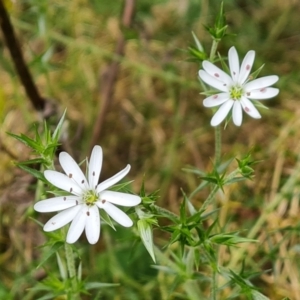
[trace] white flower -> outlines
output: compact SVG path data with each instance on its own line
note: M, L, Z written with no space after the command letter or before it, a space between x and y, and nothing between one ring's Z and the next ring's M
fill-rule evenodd
M94 244L99 240L100 234L100 218L99 209L104 209L107 214L118 223L125 227L130 227L133 223L131 219L121 210L113 204L129 207L136 206L141 202L140 196L106 190L115 184L128 174L131 165L128 165L121 171L112 177L98 184L102 163L102 148L99 146L94 146L88 165L88 180L72 157L67 152L61 152L59 156L59 161L63 169L67 175L56 171L46 170L44 173L45 178L52 184L57 187L72 194L73 195L56 197L40 201L34 205L34 209L39 212L50 212L61 211L47 222L44 226L44 231L52 231L60 228L72 221L68 232L66 242L73 243L77 241L84 229L88 240L90 244Z
M243 116L242 109L253 118L258 119L262 117L254 105L250 100L262 100L274 97L279 93L279 90L270 86L277 82L279 78L275 75L264 77L250 81L249 75L252 68L255 56L255 52L252 50L247 53L240 67L239 60L235 47L231 47L228 54L229 65L231 76L226 73L208 61L203 61L202 65L204 70L199 70L199 75L202 81L221 92L208 97L204 100L203 105L206 107L211 107L220 106L218 110L213 117L211 121L211 126L217 126L225 119L232 107L232 116L234 124L237 126L241 125Z

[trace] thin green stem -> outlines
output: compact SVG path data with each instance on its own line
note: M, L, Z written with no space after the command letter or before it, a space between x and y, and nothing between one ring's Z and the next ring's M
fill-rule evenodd
M221 159L221 131L220 126L216 126L215 129L215 162L216 168L219 164ZM213 62L215 57L219 41L218 41L214 39L212 45L210 53L210 58L208 59L212 62Z
M201 208L201 209L206 210L207 206L211 203L215 196L215 195L219 189L219 186L216 185L210 193L209 195L203 204Z
M216 300L217 298L217 272L214 268L212 278L212 289L211 298L212 300Z
M212 62L213 62L217 49L219 41L218 41L214 39L213 42L210 53L210 58L208 59Z
M71 278L72 290L72 299L77 299L78 296L77 291L77 282L75 264L74 255L72 247L67 243L65 243L65 253L67 262L67 266L69 275L70 280Z
M38 179L36 188L35 193L35 202L41 199L42 193L43 195L45 188L44 189L44 184L40 179L39 181ZM41 165L40 170L41 173L43 173L44 169L43 165Z
M178 219L179 217L179 216L168 210L163 208L156 205L153 205L153 206L156 210L158 212L162 213L162 214L170 216L170 217Z
M226 178L225 184L226 183L228 184L229 181L238 175L241 174L241 170L238 168L236 169L229 174Z
M215 167L218 167L220 163L221 159L221 130L220 126L216 126L215 129Z

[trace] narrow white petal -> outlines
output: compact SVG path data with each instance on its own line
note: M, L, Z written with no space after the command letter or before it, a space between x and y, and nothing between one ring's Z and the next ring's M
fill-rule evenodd
M91 155L88 168L88 176L90 188L95 189L98 183L100 174L102 167L103 154L102 149L100 146L96 145L93 149Z
M129 227L133 225L133 223L131 219L121 210L112 204L106 201L105 203L98 201L96 203L98 207L104 209L107 214L114 220L121 225L125 227Z
M258 119L262 118L261 117L260 113L258 111L251 101L245 97L242 97L241 101L241 105L242 105L244 111L253 118Z
M250 92L246 93L247 98L251 99L260 100L269 99L274 97L278 95L279 91L279 89L270 87L266 87L268 88L265 88L257 90L253 90Z
M200 70L199 72L199 76L203 82L204 82L212 87L216 89L224 92L228 91L228 86L220 81L216 79L203 70Z
M78 205L65 210L57 214L53 217L45 224L43 229L47 232L53 231L60 228L64 226L73 220L76 215L81 208L81 205Z
M59 172L50 170L46 170L44 173L45 178L53 185L61 189L76 195L80 195L82 193L82 189L77 185L75 181L72 180L67 176L66 175Z
M118 182L126 176L130 170L130 165L128 164L125 168L112 177L104 181L97 186L97 191L99 194L102 190L103 191L112 186Z
M232 115L233 121L236 126L240 126L242 123L242 116L243 118L241 103L239 101L235 101L233 106Z
M85 227L88 211L89 208L85 205L81 205L81 208L74 218L68 231L67 237L66 239L67 243L71 243L70 244L74 243L78 240L82 233Z
M245 82L249 75L251 71L255 57L255 51L251 50L246 55L242 63L240 70L239 78L238 80L240 84L243 84Z
M238 82L240 66L239 65L239 58L236 50L235 47L231 47L229 50L228 54L229 66L232 78L234 82Z
M210 75L216 79L228 85L230 85L232 84L232 80L230 76L222 70L210 62L208 61L203 61L202 65L204 70Z
M80 186L84 188L88 188L88 184L85 176L80 168L73 158L66 152L61 152L59 155L59 161L63 169L68 177L73 180Z
M234 103L235 102L231 99L222 104L218 110L213 117L211 121L211 125L213 126L217 126L218 125L225 119L228 114Z
M63 210L77 205L79 204L79 198L76 196L59 196L61 197L56 197L45 200L40 201L38 202L34 205L34 209L39 212L51 212Z
M101 192L99 196L100 200L99 201L105 200L111 203L127 207L130 207L135 206L141 203L141 199L140 197L135 195L118 192L113 191L109 191L105 190L106 191Z
M89 212L90 213L86 220L85 231L87 239L90 244L94 244L98 242L100 235L100 219L99 210L97 206L95 205L90 207Z
M229 99L230 97L228 93L221 93L219 94L213 95L206 98L203 102L204 107L213 107L221 105L223 103Z
M267 76L259 78L245 84L244 89L246 92L250 92L253 90L262 89L268 87L272 85L278 81L279 77L275 75L269 75L271 76Z

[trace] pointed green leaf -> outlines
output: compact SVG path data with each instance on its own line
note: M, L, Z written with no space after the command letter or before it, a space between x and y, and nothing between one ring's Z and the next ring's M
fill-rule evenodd
M153 239L152 226L147 221L147 219L142 219L137 222L137 224L138 230L141 238L144 245L151 257L154 262L155 263L156 263L154 251L153 246Z
M37 269L39 269L47 260L63 246L63 243L62 242L58 242L54 244L49 250L46 254L44 258L42 258L41 262L39 264L36 268Z
M64 263L62 261L60 256L58 252L56 250L56 253L57 261L60 273L61 278L64 280L68 278L66 267Z
M55 130L53 133L52 137L53 141L58 142L59 138L60 138L63 127L63 124L65 119L66 111L67 111L66 108Z
M22 169L35 177L40 180L46 183L47 182L42 172L39 171L35 169L29 167L25 165L19 164L17 165Z

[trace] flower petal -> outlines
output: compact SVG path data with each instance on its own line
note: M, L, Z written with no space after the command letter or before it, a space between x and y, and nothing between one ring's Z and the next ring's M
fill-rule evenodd
M80 168L73 158L66 152L61 152L59 155L59 160L60 164L68 177L72 180L73 179L80 187L87 188L88 184L85 176Z
M205 99L204 99L203 103L204 107L213 107L221 105L223 103L229 99L229 94L227 93L221 93L214 95L210 96Z
M85 205L81 205L81 208L74 218L68 231L67 237L66 239L67 243L71 243L70 244L74 243L78 240L84 229L86 224L86 220L88 216L89 212L89 207Z
M67 176L66 175L59 172L50 170L45 170L44 173L45 178L53 185L61 189L76 195L78 195L82 194L82 190L81 187L78 186L75 181L72 180Z
M103 203L99 201L95 203L98 207L104 209L107 214L114 220L121 225L125 227L129 227L133 225L133 223L131 219L121 210L120 209L109 202L107 201Z
M262 118L261 117L260 113L258 111L251 101L245 97L242 97L241 101L241 105L242 105L244 111L253 118L258 119Z
M272 98L278 95L279 91L279 89L270 87L266 87L268 88L264 88L257 90L252 90L252 91L247 93L247 98L251 99L262 100Z
M97 206L95 205L93 206L91 206L89 210L89 216L87 216L85 228L86 238L87 236L88 241L90 244L94 244L98 242L100 235L100 221L99 210Z
M44 231L49 232L53 231L60 228L64 226L73 220L76 215L81 208L81 205L78 205L65 210L57 214L48 221L44 226Z
M236 126L240 126L242 123L242 118L243 116L242 111L242 107L240 102L239 101L235 101L233 107L232 113L233 121Z
M218 110L213 117L211 121L211 125L214 126L216 126L220 124L226 117L234 103L235 102L231 99L229 99L229 100L222 104Z
M232 80L230 76L222 70L210 62L208 61L203 61L202 65L204 70L210 75L216 79L227 85L227 86L232 84Z
M103 191L112 186L118 182L126 176L130 170L131 166L128 164L125 168L112 177L104 181L98 185L96 190L97 190L98 194L99 193Z
M113 191L109 191L105 190L106 191L101 192L99 196L100 200L99 201L105 200L111 203L127 207L130 207L135 206L141 203L141 199L140 197L135 195L118 192Z
M210 75L206 72L204 70L200 70L199 72L199 76L203 82L204 82L214 88L221 91L226 92L228 91L227 85L224 83L223 83Z
M50 199L40 201L38 202L34 205L34 209L39 212L51 212L63 210L74 206L78 205L80 199L76 196L59 196L61 197L48 198Z
M88 177L90 188L95 189L98 183L100 174L102 167L102 163L103 157L102 148L99 146L97 145L93 148L89 163L88 170Z
M239 63L239 58L236 50L235 47L231 47L229 50L228 54L229 66L232 78L234 82L238 82L239 76L239 72L240 68Z
M240 84L243 84L245 82L249 75L251 71L255 57L255 51L251 50L246 55L242 63L240 70L239 78L238 80Z
M278 81L279 77L275 75L269 75L271 76L267 76L259 78L245 84L244 88L245 92L252 92L250 91L255 90L262 89L268 87L272 85Z

